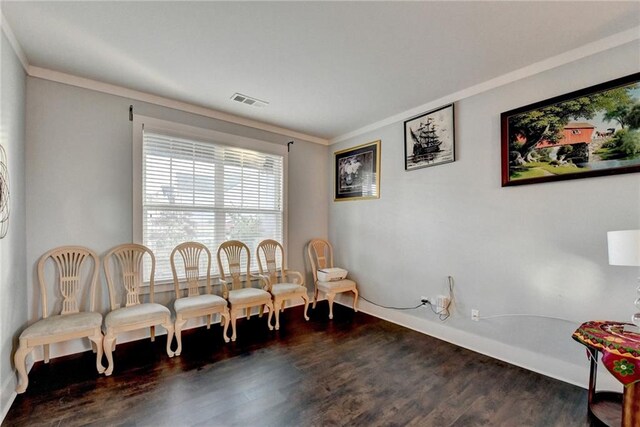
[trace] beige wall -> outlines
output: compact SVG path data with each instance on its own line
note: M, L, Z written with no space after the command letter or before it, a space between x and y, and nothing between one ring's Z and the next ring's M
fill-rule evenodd
M0 143L7 153L10 188L10 219L8 232L5 238L0 241L0 421L4 417L15 395L16 376L14 372L12 362L18 334L26 325L28 317L27 312L27 292L25 258L26 251L25 214L25 111L26 73L2 31L1 40L0 117Z

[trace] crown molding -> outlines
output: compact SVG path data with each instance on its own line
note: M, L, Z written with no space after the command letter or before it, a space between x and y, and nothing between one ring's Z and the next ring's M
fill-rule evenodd
M161 106L228 122L277 134L326 146L329 145L329 140L258 121L237 116L212 109L164 97L119 86L81 77L53 70L30 65L27 72L29 76L96 91L138 101L145 102Z
M0 10L0 18L2 31L6 36L13 50L17 56L25 71L28 73L29 63L27 58L21 46L17 40L14 33L4 15Z
M426 111L470 97L508 84L561 66L598 53L620 46L640 39L640 25L627 30L623 31L599 40L551 57L481 83L450 94L435 100L360 128L329 140L330 145L370 132L391 124L403 121Z

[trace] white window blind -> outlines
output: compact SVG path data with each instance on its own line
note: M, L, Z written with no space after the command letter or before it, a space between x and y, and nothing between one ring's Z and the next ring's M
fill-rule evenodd
M186 241L195 241L205 244L212 252L212 274L218 274L216 255L219 244L227 240L241 240L251 249L251 270L257 271L255 248L260 241L269 238L283 242L283 157L225 145L181 138L144 131L142 153L142 242L153 251L156 257L156 281L168 280L172 278L169 256L174 247ZM175 266L179 266L183 262L178 258Z

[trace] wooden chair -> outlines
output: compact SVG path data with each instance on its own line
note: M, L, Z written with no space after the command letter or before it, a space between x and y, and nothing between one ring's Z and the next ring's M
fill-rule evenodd
M286 269L286 260L283 246L279 242L270 239L260 242L257 248L257 253L258 265L261 279L265 284L264 288L272 294L275 313L275 329L279 331L279 313L284 310L285 301L295 298L302 298L305 305L303 315L306 321L310 320L307 314L309 299L307 293L307 289L304 285L304 278L300 272ZM277 255L280 252L282 266L279 270L277 267ZM265 264L262 263L262 257L265 261Z
M150 249L142 245L136 244L123 244L112 249L104 258L104 269L109 291L111 310L105 317L105 328L104 349L109 365L105 372L108 377L113 373L114 365L112 353L116 346L116 338L119 333L150 327L151 342L155 340L155 326L160 325L167 330L167 338L166 351L170 358L175 354L171 350L171 344L174 332L174 326L171 320L171 314L168 308L160 304L154 303L154 289L155 257ZM142 283L142 263L144 254L148 254L151 260L151 270L149 276L149 303L140 303L140 287ZM111 269L112 265L117 268L119 281L126 292L126 306L120 309L120 304L116 302L116 287Z
M211 286L211 253L205 245L195 242L187 242L179 245L173 249L170 258L176 296L174 307L176 313L175 328L175 333L177 344L175 355L180 356L182 348L181 333L182 328L189 318L207 316L207 329L209 329L214 314L220 313L224 342L230 342L227 333L229 321L229 312L226 299L212 293ZM183 297L175 264L175 257L178 252L181 256L184 264L185 281L187 285L187 296ZM206 256L205 293L200 295L200 258L203 252Z
M329 304L329 318L333 319L333 302L336 294L346 292L354 292L353 310L357 313L358 290L355 282L348 279L326 282L318 280L317 269L333 268L333 250L331 245L328 241L321 239L312 239L307 248L308 256L312 270L315 286L313 307L315 310L318 296L318 291L322 291L325 294Z
M269 313L267 322L270 330L274 330L271 324L271 318L274 310L270 293L263 289L258 289L251 286L252 277L250 273L250 252L248 247L242 242L236 240L233 240L222 243L219 247L217 253L217 259L220 276L220 281L223 287L223 295L229 302L231 306L230 310L230 314L232 329L232 341L236 341L236 321L238 314L242 309L246 309L246 318L249 319L251 315L251 307L260 306L260 314L261 316L265 305L269 309ZM244 250L247 255L246 270L246 276L243 282L241 275L241 257ZM229 270L229 275L225 276L221 255L223 251L226 256Z
M99 373L103 373L105 369L101 363L103 339L102 330L102 314L95 312L95 288L99 272L99 259L95 252L83 247L75 246L64 246L49 251L42 256L37 265L37 274L41 292L42 304L42 318L22 332L19 338L19 345L14 357L15 364L20 380L16 389L16 393L22 393L26 391L28 384L28 377L26 367L26 358L33 348L40 345L44 346L44 362L49 363L49 344L88 337L96 354L96 368ZM59 315L48 316L47 284L45 280L45 264L49 259L53 260L57 270L58 284L62 298L61 311ZM87 281L89 276L89 311L80 311L80 302L83 296L82 287ZM93 264L88 277L83 276L87 269L83 266L88 259L92 259Z

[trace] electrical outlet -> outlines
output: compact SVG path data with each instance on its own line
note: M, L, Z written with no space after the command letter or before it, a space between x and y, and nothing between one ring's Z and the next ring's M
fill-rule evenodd
M472 309L471 312L471 317L473 321L479 321L479 310L477 309Z

